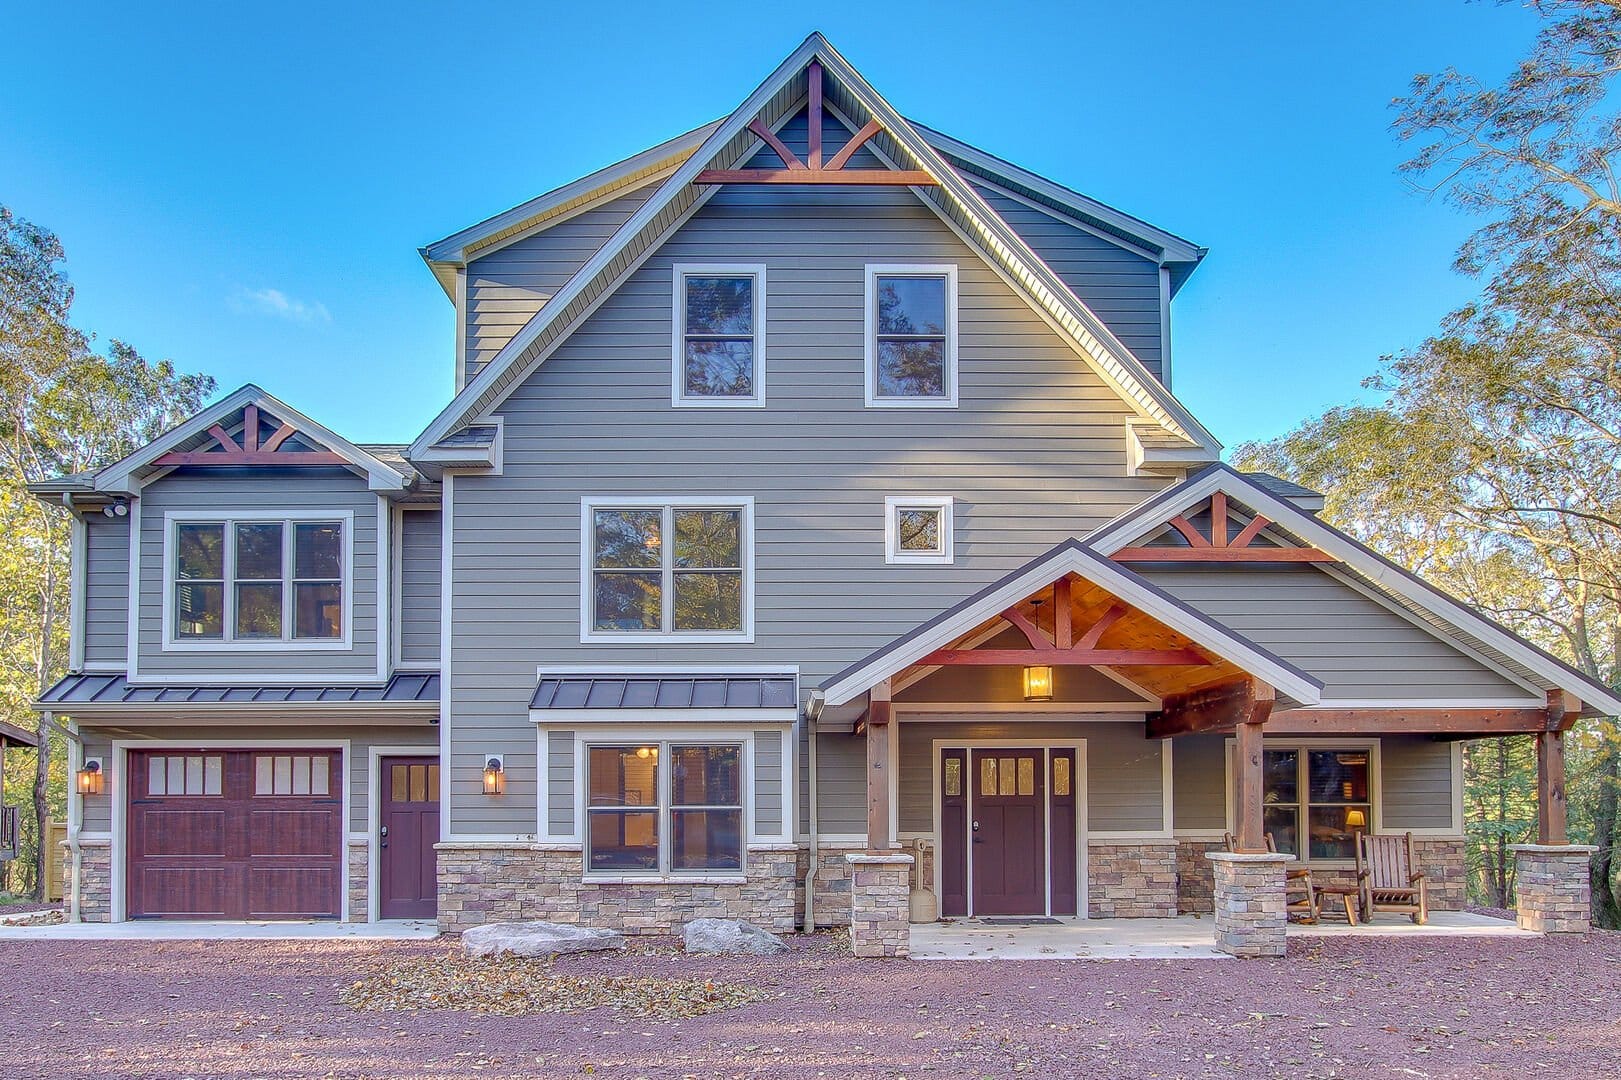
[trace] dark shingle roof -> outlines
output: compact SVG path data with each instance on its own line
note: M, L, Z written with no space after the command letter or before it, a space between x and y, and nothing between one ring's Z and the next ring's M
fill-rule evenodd
M41 695L39 705L68 709L78 705L117 705L296 704L300 703L341 704L383 703L405 704L438 702L440 694L440 675L435 672L400 672L381 685L313 686L236 685L232 686L132 686L123 673L68 674Z
M687 675L610 675L583 674L577 675L546 675L540 679L530 705L536 709L796 709L796 680L790 675L719 674Z

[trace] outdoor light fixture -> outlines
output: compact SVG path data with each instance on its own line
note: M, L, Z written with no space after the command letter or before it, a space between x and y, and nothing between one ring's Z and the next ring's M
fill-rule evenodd
M121 517L127 516L129 511L128 501L123 499L117 499L103 508L104 515L110 518Z
M1345 827L1348 829L1361 829L1366 827L1366 820L1364 812L1359 809L1348 809L1346 813L1346 818Z
M1023 672L1024 699L1029 702L1050 701L1053 696L1053 681L1052 668L1048 666L1026 666Z
M505 785L504 760L502 755L489 755L483 771L483 794L490 796L500 795L504 793Z
M76 788L78 793L82 795L98 795L102 793L104 784L101 760L96 758L86 759L82 767L76 774Z

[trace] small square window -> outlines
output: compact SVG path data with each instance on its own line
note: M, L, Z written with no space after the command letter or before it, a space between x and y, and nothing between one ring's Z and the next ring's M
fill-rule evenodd
M886 561L893 563L924 563L947 564L953 562L953 499L948 496L893 496L885 499L885 527Z

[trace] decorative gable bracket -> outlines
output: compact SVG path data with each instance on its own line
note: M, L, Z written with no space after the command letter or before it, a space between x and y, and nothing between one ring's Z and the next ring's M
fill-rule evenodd
M703 169L693 180L693 184L801 184L855 186L931 186L938 183L930 173L921 170L851 169L846 167L855 153L884 129L878 120L872 119L824 164L822 141L824 106L822 64L814 59L806 67L809 85L807 110L808 120L808 160L802 160L756 117L747 127L771 148L783 162L783 169Z
M344 455L328 451L281 450L282 446L300 431L286 420L261 445L260 440L260 414L258 406L250 403L243 407L243 426L240 443L217 422L207 430L218 446L196 451L170 451L156 458L152 464L162 467L193 466L296 466L327 465L346 466L352 463Z
M1334 556L1315 548L1254 546L1253 541L1272 521L1258 513L1234 536L1229 536L1227 495L1219 490L1212 494L1210 501L1210 536L1205 536L1186 516L1178 514L1166 522L1187 540L1187 546L1136 546L1119 548L1110 557L1119 562L1231 562L1254 563L1325 563L1338 561Z

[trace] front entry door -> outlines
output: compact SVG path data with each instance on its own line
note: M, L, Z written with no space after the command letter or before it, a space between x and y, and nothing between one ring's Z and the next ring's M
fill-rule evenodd
M971 871L974 915L1041 915L1046 913L1046 812L1044 751L1040 749L997 749L973 749L971 760Z
M382 919L433 918L436 914L436 861L434 846L440 837L439 820L440 768L437 758L409 757L383 757L380 762L381 780L379 914Z

